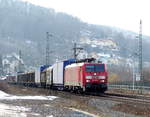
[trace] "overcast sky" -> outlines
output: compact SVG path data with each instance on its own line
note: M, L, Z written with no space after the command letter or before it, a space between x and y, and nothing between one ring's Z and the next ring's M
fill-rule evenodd
M136 32L139 32L139 22L141 18L143 22L143 34L149 35L150 37L150 0L22 0L24 1L28 1L32 3L46 7L53 8L58 12L64 12L71 15L76 16L82 20L83 21L92 24L97 24L111 26L119 27L120 28L125 29Z

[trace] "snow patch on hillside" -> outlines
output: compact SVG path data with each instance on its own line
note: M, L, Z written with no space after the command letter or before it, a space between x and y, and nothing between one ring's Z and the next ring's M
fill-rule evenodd
M89 44L93 47L101 46L104 47L110 47L116 49L117 49L117 45L113 40L109 39L97 39L91 40L91 39L87 37L83 37L81 38L80 39L80 44Z

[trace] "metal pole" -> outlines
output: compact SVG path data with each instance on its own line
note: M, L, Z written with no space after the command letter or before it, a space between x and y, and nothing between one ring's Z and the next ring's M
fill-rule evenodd
M142 55L142 20L140 20L140 25L139 38L139 70L140 80L143 86L143 70L142 72L143 67L142 58L143 60Z
M2 57L2 55L0 53L0 76L4 75L3 74L3 65L2 60L3 62Z
M21 65L22 54L20 49L19 52L19 67L18 65L19 69L19 72L22 72L21 68L22 70Z
M76 43L74 43L74 49L73 47L74 53L74 58L76 61L78 54L79 54L82 49L83 51L83 48L79 47L78 48Z
M134 63L134 59L133 61L133 91L135 88L135 70Z
M77 46L76 48L76 43L74 43L74 57L76 61L77 56L76 52Z
M50 63L50 54L49 41L49 37L51 36L52 37L51 33L50 35L49 32L46 32L47 37L46 44L46 65L49 65Z

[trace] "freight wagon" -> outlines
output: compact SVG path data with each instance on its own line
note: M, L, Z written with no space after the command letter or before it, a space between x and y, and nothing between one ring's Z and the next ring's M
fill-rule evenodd
M75 64L68 65L65 69L65 73L64 86L66 90L71 90L83 92L85 91L89 91L104 92L107 90L107 81L108 75L106 71L106 68L105 64L97 63L73 63Z
M41 71L40 79L41 87L44 87L45 89L46 85L46 71L45 69L42 73Z
M40 75L41 71L40 73L40 69L36 69L36 70L32 72L22 73L17 74L16 79L17 77L17 84L28 86L36 87L34 86L39 87L41 86L41 82L40 79L41 81L40 77L41 79Z
M21 73L17 75L17 83L23 85L27 86L25 85L30 86L31 86L35 84L35 72L30 72L26 73Z
M6 78L8 79L6 79L8 83L12 84L16 84L17 82L17 77L15 76L7 76Z

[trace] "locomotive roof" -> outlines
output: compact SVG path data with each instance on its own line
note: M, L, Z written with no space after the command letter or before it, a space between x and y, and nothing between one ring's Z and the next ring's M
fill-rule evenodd
M66 66L66 68L76 67L79 66L83 66L85 64L105 64L103 63L91 63L87 62L83 62L81 63L74 63L70 65Z
M79 66L82 66L86 63L74 63L65 67L68 68Z

